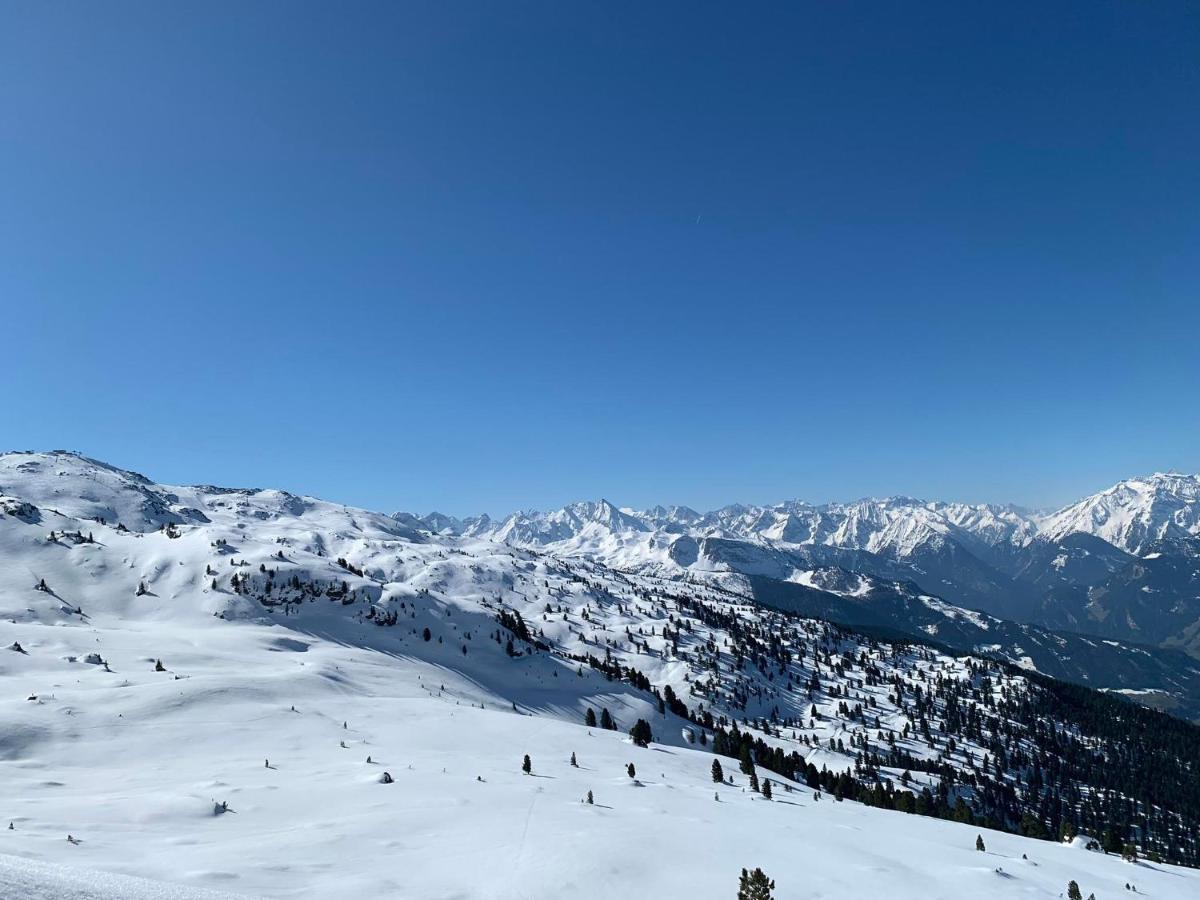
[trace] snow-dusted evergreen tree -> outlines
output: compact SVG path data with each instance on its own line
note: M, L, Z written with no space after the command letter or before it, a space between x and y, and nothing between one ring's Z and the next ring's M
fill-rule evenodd
M773 900L774 881L768 878L761 868L756 868L751 872L743 869L740 877L737 900Z

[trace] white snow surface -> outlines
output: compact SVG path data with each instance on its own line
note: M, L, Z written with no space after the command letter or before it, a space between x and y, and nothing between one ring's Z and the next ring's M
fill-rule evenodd
M53 864L26 858L0 854L0 887L5 898L28 900L240 900L237 895L200 888L150 880L73 866ZM250 900L242 895L241 900Z

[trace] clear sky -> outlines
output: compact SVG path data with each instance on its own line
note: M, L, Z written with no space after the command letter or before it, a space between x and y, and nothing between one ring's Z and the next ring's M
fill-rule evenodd
M308 3L13 2L0 16L0 447L76 449L166 481L277 486L375 508L497 513L603 496L621 504L843 499L893 494L1053 505L1146 470L1200 470L1200 6L1194 2L790 3L545 2Z

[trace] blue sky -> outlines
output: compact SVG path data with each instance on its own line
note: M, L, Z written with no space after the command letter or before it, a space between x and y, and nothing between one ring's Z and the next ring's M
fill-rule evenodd
M495 513L601 495L624 504L846 499L889 493L1054 505L1141 471L1200 468L1200 7L1188 2L1088 3L203 3L9 3L0 14L0 446L76 449L169 481L278 486L376 508Z

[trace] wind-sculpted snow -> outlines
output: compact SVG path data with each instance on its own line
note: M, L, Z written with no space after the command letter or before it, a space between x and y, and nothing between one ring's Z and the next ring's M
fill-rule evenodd
M0 854L0 897L24 900L252 900L252 898L206 889L144 879L66 865L57 865Z

